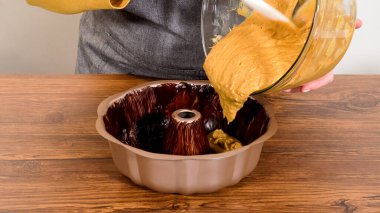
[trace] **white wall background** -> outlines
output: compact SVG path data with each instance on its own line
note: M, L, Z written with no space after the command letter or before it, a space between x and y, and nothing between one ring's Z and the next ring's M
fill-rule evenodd
M80 15L64 15L56 14L42 10L38 8L29 6L24 0L0 0L0 73L74 73L79 26L79 21Z
M27 5L24 0L0 0L0 73L74 73L79 21L80 15L61 15L52 13L33 7ZM355 73L360 74L380 74L380 6L380 0L358 0L359 17L364 21L364 27L356 32L352 43L348 52L336 69L336 73L347 74L351 74Z

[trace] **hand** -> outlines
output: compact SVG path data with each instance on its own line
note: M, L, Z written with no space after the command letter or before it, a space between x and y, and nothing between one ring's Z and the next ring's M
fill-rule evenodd
M333 72L331 72L321 78L311 82L305 84L299 87L291 89L285 90L284 91L284 92L291 93L302 92L304 93L312 91L320 88L334 81L334 76ZM356 24L355 28L358 29L362 26L362 22L359 18L356 22Z

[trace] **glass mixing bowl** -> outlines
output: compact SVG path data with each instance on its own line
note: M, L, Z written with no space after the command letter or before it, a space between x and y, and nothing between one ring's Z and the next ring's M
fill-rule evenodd
M316 0L316 7L312 27L304 47L299 56L287 72L273 84L266 88L254 93L266 93L277 92L285 89L294 88L321 77L330 72L341 60L348 48L351 42L355 27L356 17L356 0ZM239 0L203 0L202 13L202 37L204 50L206 55L209 53L214 45L235 26L243 22L246 18L237 14L237 8L241 5Z
M211 49L217 42L220 39L230 32L232 28L238 25L244 21L247 18L238 14L237 10L241 4L241 0L203 0L202 11L201 23L203 48L206 55L211 51Z

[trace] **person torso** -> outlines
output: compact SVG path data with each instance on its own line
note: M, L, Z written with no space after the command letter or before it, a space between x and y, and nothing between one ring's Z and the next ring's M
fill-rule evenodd
M193 79L201 79L205 78L202 66L205 57L203 52L201 40L201 12L202 0L132 0L130 4L123 10L103 10L87 12L83 17L81 23L81 30L80 43L78 55L78 64L77 69L81 72L114 73L125 73L162 78Z

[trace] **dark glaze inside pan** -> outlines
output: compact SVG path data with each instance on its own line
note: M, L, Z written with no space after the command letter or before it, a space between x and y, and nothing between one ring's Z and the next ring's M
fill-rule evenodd
M169 119L173 112L179 109L185 109L196 110L201 113L206 135L216 129L222 129L230 135L236 138L246 145L258 138L266 132L269 119L262 105L253 99L249 99L238 113L234 121L229 124L223 117L222 109L219 102L219 98L212 86L207 84L201 85L191 84L182 82L180 83L168 83L146 87L128 92L125 97L114 103L108 110L106 114L103 118L107 132L108 132L123 143L147 151L157 153L163 153L163 145L165 138L167 131L178 131L169 127Z

